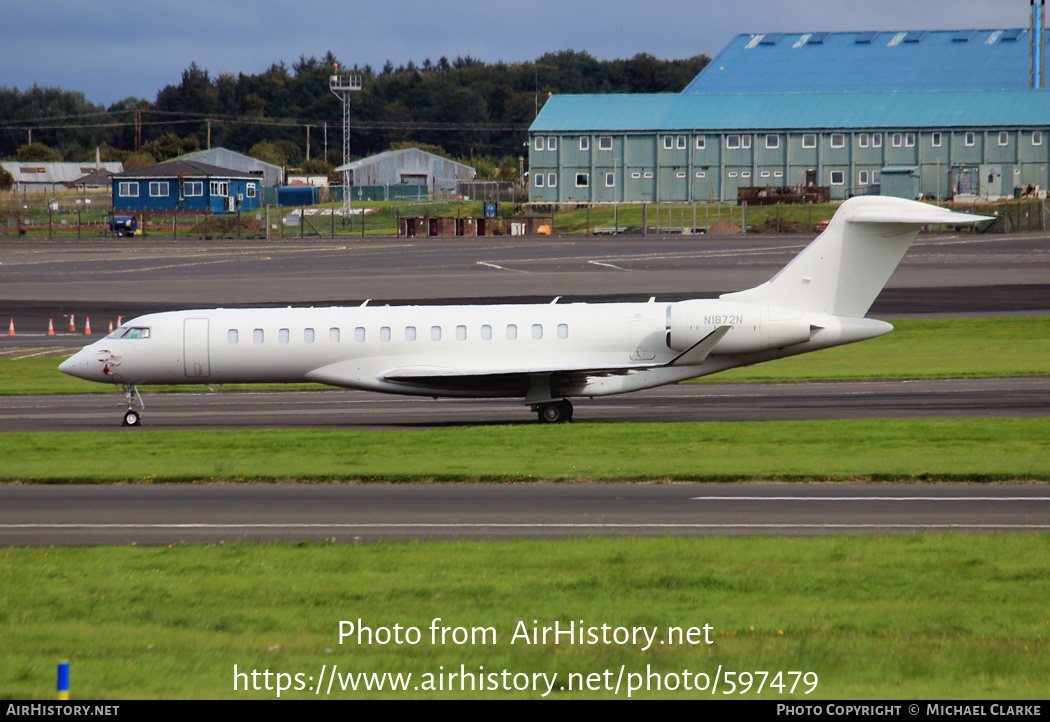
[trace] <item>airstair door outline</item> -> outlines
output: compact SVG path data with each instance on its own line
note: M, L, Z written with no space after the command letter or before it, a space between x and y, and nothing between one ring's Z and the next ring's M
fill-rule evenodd
M209 320L205 318L187 318L184 322L184 367L185 375L189 378L202 378L210 376L209 346Z

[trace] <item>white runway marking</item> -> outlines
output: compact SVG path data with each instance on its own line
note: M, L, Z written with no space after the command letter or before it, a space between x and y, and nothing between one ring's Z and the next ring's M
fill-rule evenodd
M508 268L492 263L477 261L476 264L490 267L495 269L519 273L528 273L528 271L517 269Z
M1050 501L1050 497L965 497L906 497L871 496L865 497L851 497L785 496L704 496L700 497L691 497L691 500L704 501L861 501L1014 501L1030 502L1035 501Z
M626 269L609 263L605 263L591 260L587 263L591 264L611 268L617 270L625 271L629 271L631 269Z

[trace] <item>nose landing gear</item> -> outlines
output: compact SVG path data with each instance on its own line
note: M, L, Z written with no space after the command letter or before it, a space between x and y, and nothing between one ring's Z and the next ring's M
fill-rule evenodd
M144 409L145 404L135 385L126 385L121 388L125 394L127 406L127 410L124 415L122 425L132 427L141 426L141 412L134 410L134 401L136 398L141 409Z

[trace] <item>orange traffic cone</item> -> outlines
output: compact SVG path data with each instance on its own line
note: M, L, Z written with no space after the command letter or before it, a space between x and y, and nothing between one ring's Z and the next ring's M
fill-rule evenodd
M74 322L74 315L70 313L69 322L69 332L75 332L76 330Z
M90 319L88 316L86 319L84 335L91 335L92 333L90 323Z
M14 336L16 335L14 322L12 317L10 320L8 336Z
M53 325L53 319L49 318L49 324L47 334L49 336L54 336L55 334L54 328Z
M122 316L118 315L117 323L117 327L120 327L122 324Z
M114 328L112 319L109 322L108 329L108 333L113 333Z

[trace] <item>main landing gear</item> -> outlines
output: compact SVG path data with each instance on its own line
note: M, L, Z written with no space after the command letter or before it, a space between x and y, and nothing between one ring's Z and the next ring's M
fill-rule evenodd
M541 423L566 423L571 422L573 414L573 408L571 403L566 399L562 399L554 402L533 405L532 410L537 412L538 418Z
M137 398L140 408L144 409L144 403L135 385L127 385L122 387L125 394L127 405L127 410L124 415L122 424L123 426L136 427L141 425L141 412L134 410L134 402Z

